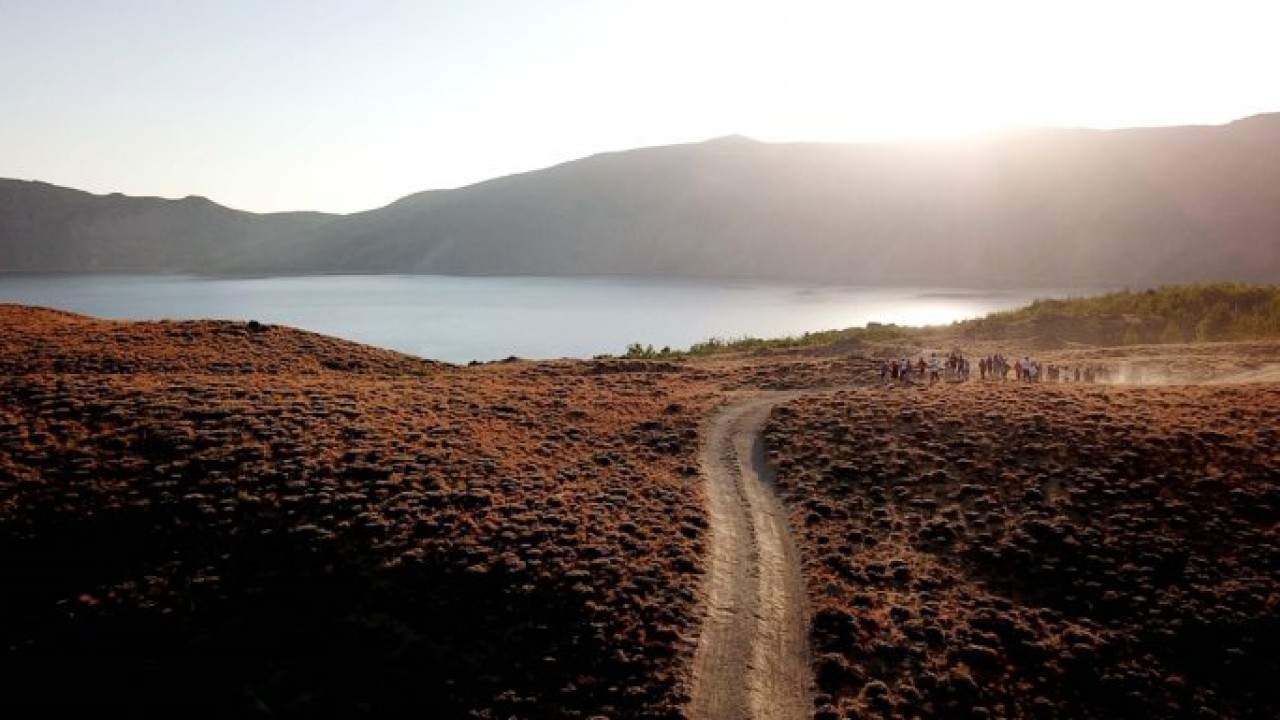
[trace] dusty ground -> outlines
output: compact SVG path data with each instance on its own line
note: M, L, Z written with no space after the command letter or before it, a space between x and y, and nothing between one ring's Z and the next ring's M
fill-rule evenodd
M802 720L810 715L812 687L807 639L806 599L796 549L789 529L787 515L773 491L772 470L765 461L762 431L772 408L797 394L793 392L740 396L711 419L705 432L702 465L706 480L711 543L705 590L706 615L693 665L693 691L689 715L695 720Z
M780 712L761 697L806 697L815 716L1275 717L1276 635L1278 344L1052 350L1044 361L1107 363L1157 387L945 385L933 388L879 388L872 358L961 344L953 338L692 361L507 362L460 369L285 328L236 323L117 323L0 305L0 677L0 717L272 717L698 717L696 657L709 608L728 607L713 586L718 523L710 510L716 471L703 471L708 451L733 483L752 518L748 488L767 505L770 468L743 461L768 450L795 534L803 609L752 637L808 637L816 688L761 675L794 642L735 642L745 705L759 718ZM794 400L776 411L764 446L757 447L752 423L716 422L736 415L732 399L764 391L804 392L833 386L846 391ZM724 567L732 589L770 587L761 537L786 529L766 523L745 530L745 557ZM1177 382L1245 382L1257 384L1183 388ZM67 692L40 691L46 678L58 678Z

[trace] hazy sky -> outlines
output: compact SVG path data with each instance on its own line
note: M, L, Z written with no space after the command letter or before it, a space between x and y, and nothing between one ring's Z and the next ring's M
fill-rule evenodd
M98 192L179 197L194 193L249 211L316 209L345 212L379 207L413 191L457 186L609 150L693 141L737 133L763 140L865 140L938 136L1025 125L1099 127L1218 123L1280 109L1280 6L1273 0L1043 0L834 1L662 0L0 0L0 177L36 179Z

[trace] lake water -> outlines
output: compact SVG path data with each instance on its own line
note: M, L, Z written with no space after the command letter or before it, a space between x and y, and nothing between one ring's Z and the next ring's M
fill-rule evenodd
M847 287L727 281L617 278L459 277L435 276L325 276L216 279L182 276L57 275L0 275L0 301L52 307L112 319L223 319L287 325L453 363L518 356L539 359L619 354L632 342L680 348L711 338L777 337L823 330L865 326L869 321L907 325L944 324L1026 304L1036 298L1088 294L1080 291L1028 289L987 292L953 288Z

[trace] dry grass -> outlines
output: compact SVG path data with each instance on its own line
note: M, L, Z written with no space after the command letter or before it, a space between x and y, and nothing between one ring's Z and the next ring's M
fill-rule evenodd
M505 362L461 369L280 327L218 322L116 323L43 310L0 306L0 628L0 715L179 717L683 717L708 531L697 453L700 424L731 392L849 386L833 398L803 400L779 411L768 430L769 449L805 555L820 692L817 717L1274 717L1277 711L1278 513L1280 386L1121 388L1090 386L946 385L933 388L876 388L874 356L918 353L913 341L675 361ZM1277 344L1054 349L1046 362L1126 364L1159 381L1212 380L1273 367ZM49 677L75 692L43 692ZM955 339L925 338L945 351Z
M1146 388L974 384L915 389L866 389L798 402L778 412L768 432L771 457L802 543L814 612L811 629L820 692L818 717L1274 717L1280 706L1274 678L1280 676L1280 547L1275 540L1280 511L1280 386Z
M6 676L16 681L3 700L17 714L127 711L135 716L382 716L413 712L446 717L677 716L687 690L680 661L696 641L698 579L706 528L696 467L697 429L714 396L683 369L623 363L506 363L457 369L286 329L212 323L105 323L53 313L9 310L0 314L6 338L0 394L0 570L5 588L0 626ZM46 675L82 691L51 695L20 690Z

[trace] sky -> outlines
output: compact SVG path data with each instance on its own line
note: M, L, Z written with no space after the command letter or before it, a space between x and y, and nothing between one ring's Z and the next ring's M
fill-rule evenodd
M0 177L38 180L95 192L167 197L206 196L223 205L260 212L299 210L350 212L377 208L416 191L457 187L606 151L691 142L739 133L762 141L872 141L952 137L1016 127L1122 127L1220 123L1280 109L1280 44L1273 39L1280 8L1271 0L876 0L634 0L0 0Z

